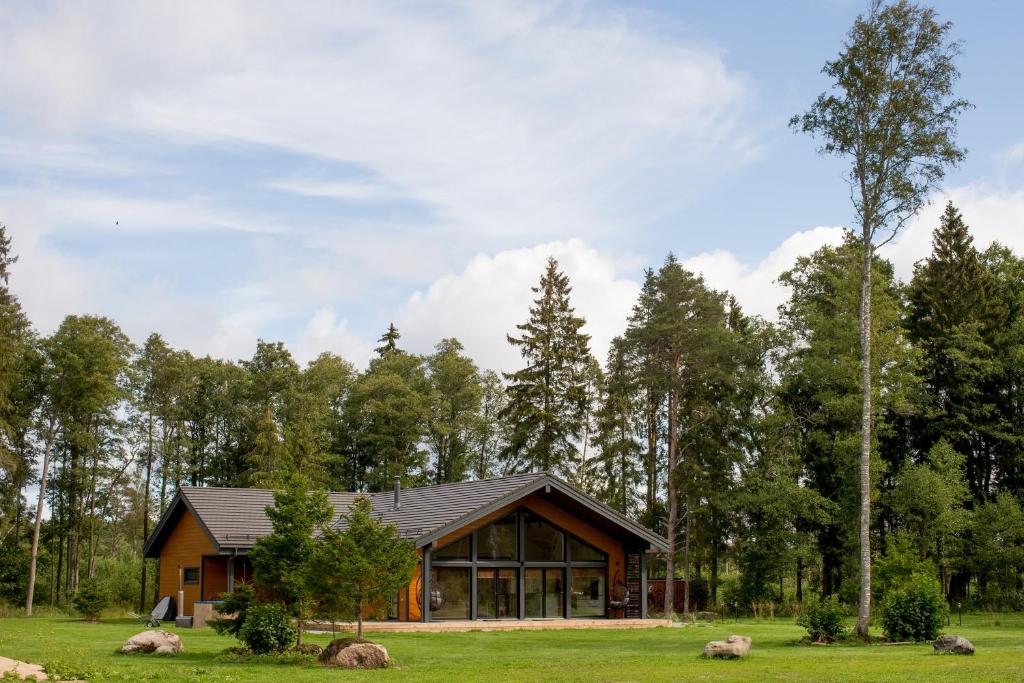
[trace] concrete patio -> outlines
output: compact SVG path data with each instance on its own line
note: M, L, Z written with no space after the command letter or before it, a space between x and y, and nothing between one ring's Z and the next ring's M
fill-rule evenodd
M640 629L672 626L673 622L667 619L545 619L503 620L462 620L419 622L381 621L363 621L363 633L399 633L493 631L550 630L596 629ZM330 622L312 622L306 622L306 631L312 633L332 633ZM334 631L355 631L357 625L353 622L337 622Z

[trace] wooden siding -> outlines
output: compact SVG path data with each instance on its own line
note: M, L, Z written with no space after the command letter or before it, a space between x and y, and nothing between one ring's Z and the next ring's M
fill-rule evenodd
M224 556L203 556L202 575L202 600L219 600L222 593L228 591L227 570L228 557Z
M185 509L161 550L159 564L159 596L172 596L177 602L177 593L179 585L179 569L185 567L202 567L202 556L209 554L216 554L216 550L203 529L190 511ZM194 602L200 599L200 590L203 579L200 575L200 582L193 585L184 585L184 604L177 607L180 613L187 616L192 615Z

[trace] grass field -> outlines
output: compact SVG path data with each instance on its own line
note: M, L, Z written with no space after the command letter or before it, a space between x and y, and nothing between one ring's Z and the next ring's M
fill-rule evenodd
M963 626L945 630L968 637L978 649L974 657L932 655L931 645L883 646L844 645L818 646L796 644L803 632L788 620L731 622L675 628L611 631L602 630L421 634L372 634L372 639L386 646L397 664L394 668L375 672L324 670L310 659L246 661L222 652L237 643L208 629L179 631L186 649L179 657L125 656L114 653L124 640L142 629L137 622L125 619L93 625L62 618L0 618L0 655L51 666L71 675L99 681L272 681L279 682L372 680L433 681L592 681L767 680L796 681L860 680L881 681L1003 681L1024 679L1024 614L978 614L965 616ZM735 633L753 637L752 655L745 661L705 661L699 656L705 642ZM329 636L310 636L309 640L325 645Z

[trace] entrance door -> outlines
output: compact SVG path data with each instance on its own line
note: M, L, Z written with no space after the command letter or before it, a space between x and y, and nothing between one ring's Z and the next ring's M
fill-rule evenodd
M477 572L477 618L484 619L497 619L516 618L518 614L517 585L517 570L513 568L479 568Z
M555 618L564 617L564 591L565 571L561 568L526 568L525 573L525 618Z

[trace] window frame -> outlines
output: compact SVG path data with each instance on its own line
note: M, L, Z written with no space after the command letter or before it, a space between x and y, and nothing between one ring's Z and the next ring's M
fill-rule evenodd
M182 586L190 586L194 585L199 586L201 583L202 572L200 566L182 566ZM195 580L188 580L188 572L195 570Z
M478 533L492 523L508 516L504 515L461 536L431 552L430 567L461 567L470 569L470 620L479 620L477 606L478 595L477 578L479 569L517 569L517 604L515 617L501 617L496 620L538 618L525 616L525 578L527 569L563 569L562 616L554 618L572 618L571 603L572 569L576 567L583 568L603 568L605 575L605 603L602 617L584 617L587 618L608 618L609 554L580 538L536 511L520 506L511 512L516 521L516 560L496 560L479 557ZM563 558L559 561L529 561L525 559L526 515L536 517L563 534ZM470 545L469 560L454 560L438 559L435 554L453 544L463 542L468 536ZM604 560L573 560L571 550L573 540L597 552ZM437 617L431 614L430 620L452 620L454 617Z

